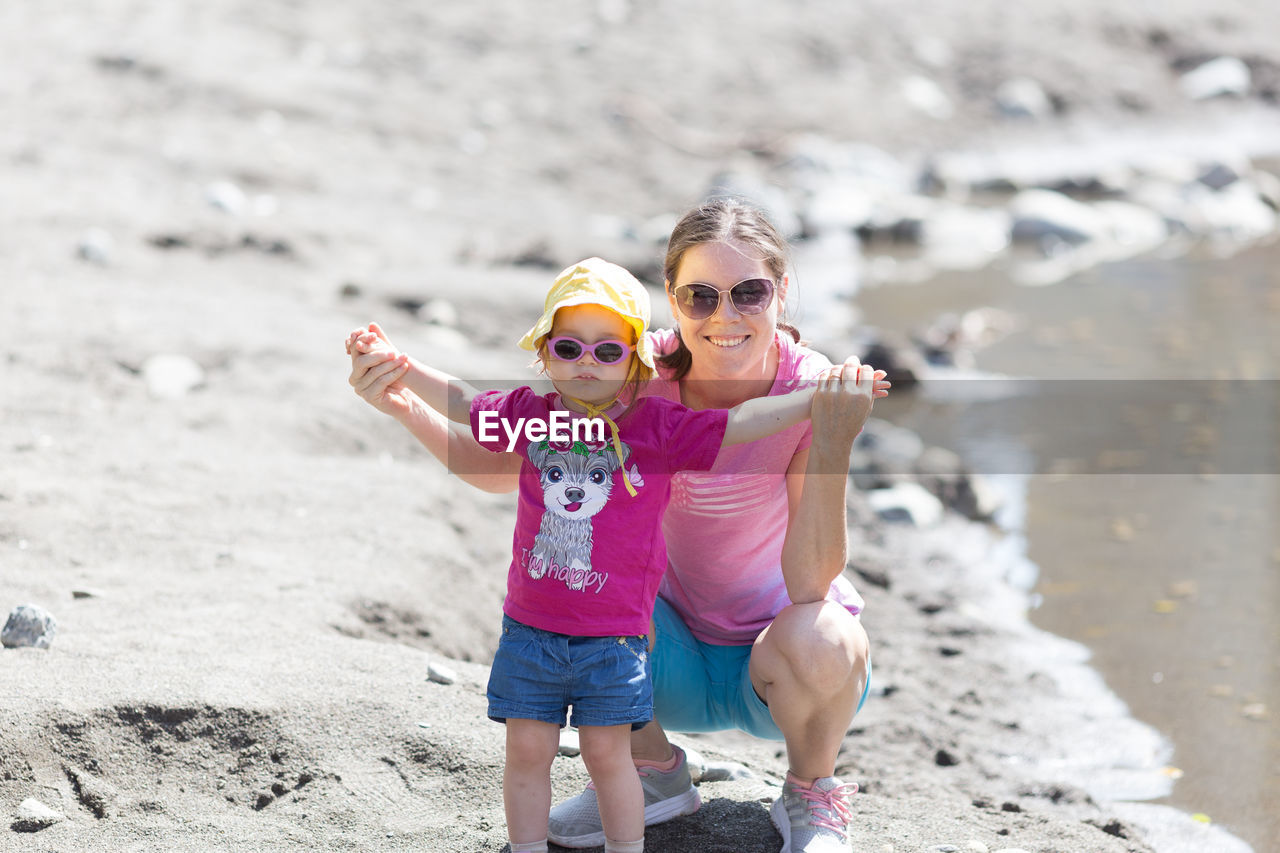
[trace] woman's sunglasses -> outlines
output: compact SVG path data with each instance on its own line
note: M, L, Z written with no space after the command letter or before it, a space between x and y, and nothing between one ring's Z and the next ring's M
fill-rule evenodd
M548 340L548 349L553 357L561 361L574 362L580 359L584 351L589 351L596 362L605 365L611 365L617 363L631 354L633 350L633 346L618 340L605 340L589 345L573 337L567 336L558 336Z
M774 282L765 278L754 278L740 281L728 290L720 290L709 285L699 283L679 285L673 289L676 305L683 315L692 320L706 319L716 313L723 297L728 294L737 312L746 315L760 314L771 304L774 293Z

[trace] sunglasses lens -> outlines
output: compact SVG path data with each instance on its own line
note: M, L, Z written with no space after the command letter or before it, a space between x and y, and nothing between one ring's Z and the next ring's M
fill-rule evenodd
M740 282L731 289L731 298L736 309L743 314L756 314L762 312L772 302L773 290L773 284L767 279L753 279Z
M593 350L593 358L602 364L612 364L616 363L622 359L626 353L624 349L620 344L609 342L604 342L596 345Z
M552 353L558 359L566 361L576 361L581 355L583 350L581 345L576 340L565 338L560 338L552 342Z
M719 304L719 291L712 287L700 284L678 286L675 290L677 303L683 313L691 319L703 319L714 314Z

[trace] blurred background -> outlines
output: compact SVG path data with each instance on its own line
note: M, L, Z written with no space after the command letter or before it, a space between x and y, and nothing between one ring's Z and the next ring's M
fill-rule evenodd
M380 0L344 5L301 0L176 2L77 0L53 5L16 0L0 5L0 169L0 290L55 287L65 275L125 276L167 301L225 275L247 277L281 303L380 299L404 321L432 327L439 340L506 347L466 310L465 270L519 267L553 270L592 253L623 263L657 288L664 240L680 211L711 193L739 193L763 205L794 240L795 319L805 335L835 358L854 353L893 370L898 387L878 416L954 453L979 486L966 510L981 523L999 523L1034 566L1015 561L1036 625L1087 644L1112 690L1174 742L1168 802L1229 828L1264 851L1280 836L1280 477L1277 388L1280 369L1280 16L1262 0L1142 2L801 2L770 4L611 0L450 4ZM198 284L166 277L166 257L202 256L216 272ZM924 471L914 455L897 471L867 472L876 485L907 482ZM927 506L907 522L928 524Z

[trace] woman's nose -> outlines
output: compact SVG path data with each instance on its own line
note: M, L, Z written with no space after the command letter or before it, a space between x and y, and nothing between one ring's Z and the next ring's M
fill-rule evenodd
M717 314L723 314L725 320L732 321L738 319L741 315L733 302L731 291L719 291L719 300L716 311L713 313L712 318Z

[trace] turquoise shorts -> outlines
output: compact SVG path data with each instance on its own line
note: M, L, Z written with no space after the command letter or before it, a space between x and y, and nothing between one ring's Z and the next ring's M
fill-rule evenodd
M750 680L749 663L752 645L717 645L703 642L694 637L681 618L667 602L658 597L654 613L655 645L650 657L653 685L654 716L664 729L679 732L706 732L739 729L764 739L783 740L784 736L773 720L767 705L757 694ZM857 708L859 712L867 698L871 677L868 663L868 677Z

